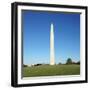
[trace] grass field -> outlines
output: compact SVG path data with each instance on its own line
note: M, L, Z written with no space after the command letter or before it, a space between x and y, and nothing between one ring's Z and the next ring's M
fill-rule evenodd
M62 75L80 75L80 65L56 65L52 66L48 65L41 65L39 66L27 67L23 67L23 77L29 77L42 76L49 76Z

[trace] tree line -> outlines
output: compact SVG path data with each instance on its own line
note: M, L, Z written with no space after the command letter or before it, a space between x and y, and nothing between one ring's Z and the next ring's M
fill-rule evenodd
M70 58L67 59L65 64L67 65L72 64L76 64L80 65L80 61L76 62L75 62ZM46 65L50 65L48 64L43 64L37 63L39 64L32 65L35 66ZM23 67L28 67L28 65L23 64ZM61 61L60 63L59 61L58 65L62 65Z

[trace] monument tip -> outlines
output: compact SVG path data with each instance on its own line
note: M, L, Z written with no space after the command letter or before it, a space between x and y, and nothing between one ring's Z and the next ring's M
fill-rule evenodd
M53 22L51 22L51 25L53 25Z
M54 26L52 22L51 23L51 29L52 33L53 31Z

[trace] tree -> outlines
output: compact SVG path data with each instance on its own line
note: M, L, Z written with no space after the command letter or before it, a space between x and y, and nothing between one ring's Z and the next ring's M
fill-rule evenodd
M58 65L61 65L63 63L59 62Z
M79 61L76 63L80 65L80 61Z
M68 58L66 64L72 64L72 59L70 58Z
M27 67L27 65L23 64L23 67Z

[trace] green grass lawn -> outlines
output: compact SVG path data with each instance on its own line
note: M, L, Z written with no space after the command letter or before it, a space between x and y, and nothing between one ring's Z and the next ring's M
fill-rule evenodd
M62 75L80 75L80 65L52 65L54 66L46 65L41 65L39 66L27 67L23 67L23 77L28 77L41 76L49 76Z

